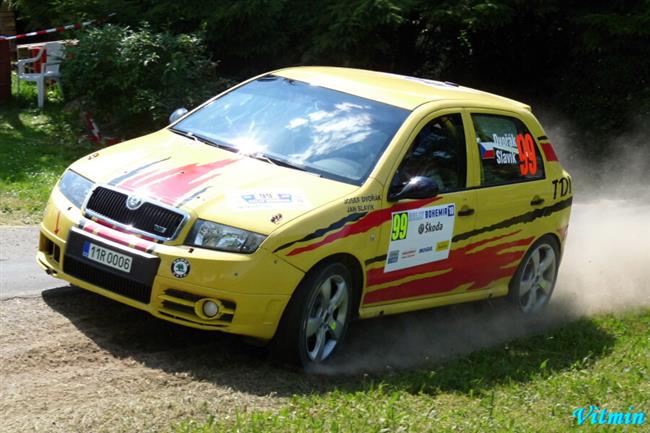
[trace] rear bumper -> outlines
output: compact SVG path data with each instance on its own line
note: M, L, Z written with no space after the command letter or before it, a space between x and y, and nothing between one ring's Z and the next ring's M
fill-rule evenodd
M236 254L145 242L140 238L98 225L82 217L76 209L57 207L51 200L40 230L39 250L36 257L38 264L50 274L74 285L147 312L159 318L182 325L207 330L215 330L265 339L273 338L285 307L304 273L268 251L261 249L250 255ZM149 259L155 266L150 279L142 277L146 270L134 277L83 258L78 251L80 239L86 239L141 260ZM172 273L172 263L179 257L190 262L190 271L186 277L178 278ZM203 314L201 304L209 299L219 305L219 315L210 319Z

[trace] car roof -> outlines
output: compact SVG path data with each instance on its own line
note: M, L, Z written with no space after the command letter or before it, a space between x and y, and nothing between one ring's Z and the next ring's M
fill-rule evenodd
M458 101L459 103L485 105L505 109L523 109L530 110L530 106L514 100L452 83L381 72L358 69L335 67L320 67L310 66L288 68L275 71L272 74L287 78L297 80L374 100L407 109L412 110L422 104L433 101Z

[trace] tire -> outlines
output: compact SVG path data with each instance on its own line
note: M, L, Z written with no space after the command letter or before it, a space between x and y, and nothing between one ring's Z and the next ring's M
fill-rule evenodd
M515 305L519 312L525 315L534 315L542 311L549 301L554 289L560 262L559 245L555 238L550 235L545 235L531 246L521 262L510 284L510 300Z
M287 306L278 329L271 345L271 354L274 360L302 367L308 371L327 362L343 343L352 314L354 300L351 274L346 266L338 262L323 263L311 270L297 288Z

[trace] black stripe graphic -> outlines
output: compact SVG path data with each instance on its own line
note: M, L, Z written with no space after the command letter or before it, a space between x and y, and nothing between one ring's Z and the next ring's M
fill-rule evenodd
M538 142L539 141L548 140L548 137L544 135L537 137Z
M144 170L154 165L170 159L172 157L168 157L163 159L149 163L143 166L137 168L127 173L116 178L109 182L109 185L113 185L113 186L117 185L130 177L134 176Z
M571 206L572 202L572 197L567 199L546 207L537 209L518 216L513 217L492 225L473 230L463 233L457 235L452 238L452 242L455 242L468 239L474 236L499 229L506 228L512 225L531 222L538 218L545 217Z
M387 255L383 255L368 259L364 261L365 265L368 266L373 263L385 261L387 257Z
M312 233L307 235L299 240L293 241L280 246L274 250L274 253L287 248L297 243L312 240L323 236L329 232L336 230L343 227L347 223L356 221L365 216L368 212L364 212L360 213L354 213L350 214L338 221L325 228L318 229Z
M175 204L176 207L180 207L185 204L197 197L199 195L203 193L211 187L207 186L192 194L186 198Z

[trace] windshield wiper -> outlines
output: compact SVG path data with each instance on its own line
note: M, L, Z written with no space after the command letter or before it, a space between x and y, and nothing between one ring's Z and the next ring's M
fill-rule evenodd
M268 155L261 152L255 153L244 153L244 155L255 159L262 160L274 165L290 168L305 172L321 177L321 175L308 170L308 169L303 166L296 164L290 162L284 159L279 158Z
M196 141L233 152L237 153L239 151L235 147L222 144L207 138L202 135L173 128L168 128L173 132Z
M271 158L266 155L262 153L241 153L245 156L264 161L269 163L273 165L279 165L278 163Z

